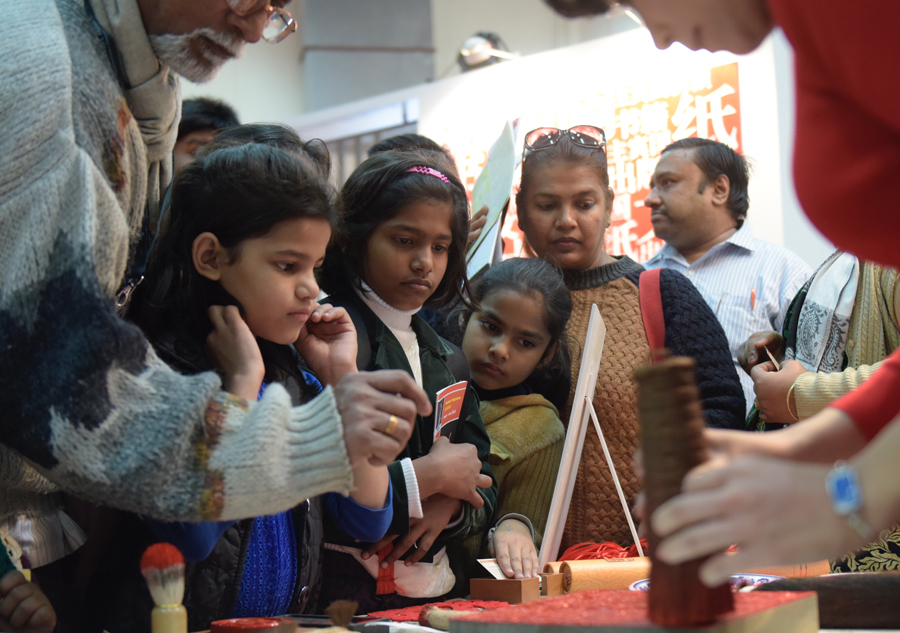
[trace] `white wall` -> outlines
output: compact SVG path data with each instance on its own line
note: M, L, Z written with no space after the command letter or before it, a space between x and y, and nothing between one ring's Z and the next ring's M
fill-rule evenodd
M459 73L456 61L458 50L465 40L479 31L490 31L499 35L512 52L529 55L575 44L636 27L635 23L626 16L585 18L572 20L561 17L554 12L541 0L431 0L433 33L435 49L435 77L439 79Z
M304 42L307 47L304 58L306 105L308 111L326 108L396 89L433 81L434 75L431 6L430 0L305 0L306 21L303 26Z
M458 50L463 41L479 30L495 31L503 38L511 50L527 55L581 42L635 27L634 23L626 16L568 20L557 16L540 0L430 0L432 36L435 50L433 76L439 78L460 73L455 63ZM301 23L298 31L276 46L263 42L247 47L243 58L229 62L215 79L206 84L198 85L183 82L184 97L208 96L221 99L234 106L243 122L283 120L309 111L309 104L304 90L305 76L302 62L304 28L315 29L315 25L304 23L305 0L292 0L286 8ZM338 94L345 90L346 78L337 73L333 77L334 85L320 88ZM374 85L368 95L384 92ZM362 3L378 3L382 0L356 0Z

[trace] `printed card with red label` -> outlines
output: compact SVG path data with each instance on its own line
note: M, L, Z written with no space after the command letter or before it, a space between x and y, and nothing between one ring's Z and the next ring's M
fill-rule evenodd
M451 440L461 414L467 387L467 381L460 381L437 392L434 418L435 422L433 442L443 435Z

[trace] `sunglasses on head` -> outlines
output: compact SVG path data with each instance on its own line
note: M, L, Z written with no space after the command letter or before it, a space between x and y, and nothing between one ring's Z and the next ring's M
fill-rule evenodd
M605 132L601 128L589 125L578 125L565 130L553 127L541 127L528 132L525 137L524 149L528 151L539 151L551 147L559 142L565 134L574 144L590 149L603 149L606 144Z

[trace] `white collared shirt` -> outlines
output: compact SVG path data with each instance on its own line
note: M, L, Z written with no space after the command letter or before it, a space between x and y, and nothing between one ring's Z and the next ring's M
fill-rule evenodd
M781 246L754 237L747 222L728 239L713 247L702 257L690 265L674 247L667 244L651 259L643 265L648 269L668 268L680 271L691 280L716 315L725 332L736 368L744 391L748 413L755 398L752 380L737 364L737 349L755 331L772 330L781 333L784 320L791 301L811 274L811 268L793 252Z

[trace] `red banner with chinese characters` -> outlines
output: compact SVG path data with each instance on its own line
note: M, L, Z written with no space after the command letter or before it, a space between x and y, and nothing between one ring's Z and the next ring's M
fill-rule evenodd
M612 225L606 233L608 252L615 255L626 254L640 262L647 261L664 244L654 236L649 213L643 202L650 192L650 180L662 150L671 142L688 137L708 138L722 142L739 151L741 146L738 63L710 68L708 83L677 95L646 99L639 95L631 96L626 89L616 94L615 121L607 127L610 184L616 195L613 207Z

